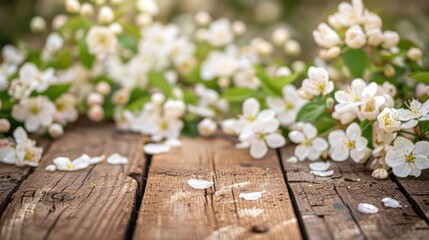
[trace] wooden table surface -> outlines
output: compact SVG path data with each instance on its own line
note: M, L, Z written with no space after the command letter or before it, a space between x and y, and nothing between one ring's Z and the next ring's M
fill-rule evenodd
M181 239L429 239L429 171L424 171L421 177L400 179L393 177L387 180L376 180L371 177L371 171L350 162L332 163L335 174L329 178L316 177L309 172L308 161L290 164L285 160L292 155L293 149L291 145L278 151L272 150L263 160L253 160L246 150L235 149L233 142L224 137L208 139L198 138L182 138L182 147L163 155L145 156L143 149L145 138L140 135L117 132L112 123L79 123L62 138L52 142L38 141L45 149L44 156L39 167L32 169L0 164L0 239ZM104 162L76 172L45 172L45 167L52 163L52 159L59 156L76 157L84 153L91 155L111 154L116 152L129 158L129 164L117 166L110 165ZM211 180L215 183L209 190L192 189L186 182L191 178ZM380 209L379 213L369 215L358 212L357 205L362 202L371 203ZM258 201L249 201L239 198L240 192L266 191ZM385 197L391 197L400 201L402 209L385 208L380 200Z

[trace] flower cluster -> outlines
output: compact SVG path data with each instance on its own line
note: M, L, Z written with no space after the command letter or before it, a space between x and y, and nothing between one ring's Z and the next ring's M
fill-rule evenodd
M134 11L118 7L118 1L95 3L67 0L64 5L69 15L58 15L53 20L43 48L38 50L8 45L3 48L0 69L0 86L1 106L0 133L2 138L13 134L15 140L1 139L0 160L11 164L35 166L40 159L41 152L27 136L22 126L27 132L60 137L67 125L83 114L93 121L114 119L118 129L148 135L154 143L145 145L145 151L150 154L161 154L181 145L179 135L210 137L216 134L218 127L226 134L238 137L236 148L249 149L252 157L261 158L267 155L270 148L279 148L286 145L286 137L295 145L293 160L323 160L344 161L350 159L357 163L370 162L374 178L385 179L391 169L396 176L420 175L421 170L429 168L429 106L427 81L429 73L421 50L412 42L401 39L396 32L382 30L382 21L379 16L365 8L361 0L340 3L338 10L329 16L326 23L321 23L313 33L314 40L321 49L315 62L291 61L289 57L298 58L301 51L299 43L291 38L291 32L283 27L275 29L268 40L260 37L247 38L246 25L240 21L232 21L226 18L214 19L206 12L198 12L192 21L178 24L164 24L156 20L159 9L154 0L129 1ZM57 169L78 170L82 160L57 159ZM34 34L47 31L48 25L42 17L36 17L29 23ZM329 176L334 173L326 169L314 175ZM84 165L90 164L87 156Z

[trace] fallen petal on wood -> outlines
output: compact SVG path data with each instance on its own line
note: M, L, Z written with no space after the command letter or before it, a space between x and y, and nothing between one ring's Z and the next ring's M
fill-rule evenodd
M240 193L239 197L244 199L246 200L253 201L257 200L262 197L262 192L251 192L249 193Z
M116 153L111 155L110 155L107 160L108 163L113 165L128 164L128 158L125 157L120 155L121 154Z
M192 188L199 189L207 189L211 187L214 183L211 181L202 180L196 179L190 179L189 178L188 183Z
M365 203L359 203L358 206L358 210L363 213L368 214L373 214L378 212L380 210L377 207L371 204Z
M402 208L401 204L396 200L389 197L386 197L382 199L382 201L385 207L394 208Z
M327 171L329 169L330 165L330 163L329 162L319 161L318 162L314 162L309 164L310 169L316 171Z
M147 154L155 155L160 154L166 153L170 151L171 149L171 147L166 144L146 144L144 147L144 152Z
M48 165L45 169L45 171L52 172L56 171L56 169L57 169L55 165L51 164L52 165Z
M323 177L328 177L333 175L334 174L334 170L330 170L328 171L311 171L310 173L316 176Z
M100 155L102 156L91 157L89 161L90 164L97 164L103 161L104 161L105 157L105 155Z
M181 147L181 141L178 139L176 139L172 138L174 139L169 139L165 141L165 145L166 145L172 148L176 148Z
M289 163L297 163L298 162L298 158L294 156L292 156L288 158L287 161Z

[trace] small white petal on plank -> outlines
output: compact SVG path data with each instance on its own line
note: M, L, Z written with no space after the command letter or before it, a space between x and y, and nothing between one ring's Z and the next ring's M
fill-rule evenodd
M239 197L244 199L246 200L253 201L257 200L262 197L262 193L265 192L265 191L261 192L256 192L244 193L240 193Z
M45 171L52 172L56 171L56 169L57 169L55 165L51 164L51 165L46 166Z
M169 139L165 141L165 145L169 146L171 148L176 148L181 147L181 143L182 144L180 140L178 139L171 138L173 139Z
M358 206L358 210L363 213L369 214L373 214L378 212L380 210L377 207L371 204L365 203L359 203Z
M289 163L297 163L298 162L298 158L296 156L292 156L288 158L287 161Z
M115 153L111 155L107 158L107 161L108 163L113 165L128 164L128 158L125 157L117 153Z
M402 208L401 204L396 200L389 197L386 197L382 199L382 201L385 207L394 208Z
M102 156L91 157L89 161L90 164L97 164L103 161L104 161L105 157L106 159L105 155L100 155Z
M310 169L316 171L327 171L329 169L330 165L330 163L329 162L319 161L317 162L313 162L309 164Z
M333 175L334 174L334 170L330 170L328 171L311 171L310 173L316 176L323 177L328 177Z
M171 149L171 147L169 145L161 143L162 144L146 144L144 147L144 152L147 154L155 155L160 154L166 153L170 151Z
M214 183L211 181L202 180L198 179L190 179L189 178L188 183L192 188L199 189L207 189L211 187Z

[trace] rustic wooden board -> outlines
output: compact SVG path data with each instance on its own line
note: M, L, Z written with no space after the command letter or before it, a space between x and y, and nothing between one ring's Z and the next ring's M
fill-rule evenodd
M376 180L371 177L371 172L351 162L331 163L331 169L335 170L333 177L323 178L312 175L308 166L309 161L297 163L288 163L287 158L293 155L293 145L281 150L283 165L287 174L288 183L298 207L300 216L309 239L418 239L425 239L429 233L429 225L415 213L410 204L394 182L387 180ZM363 202L373 204L380 209L379 213L370 215L361 213L357 209L358 204ZM385 208L380 200L385 197L391 197L401 202L403 209Z
M142 174L145 170L145 160L143 150L143 137L135 135L117 133L112 123L94 124L85 122L76 126L62 138L52 143L50 148L44 156L41 164L23 183L14 195L12 201L5 211L0 221L0 239L120 239L126 237L132 218L139 190L138 186L143 178ZM84 153L93 156L114 153L115 151L129 158L130 164L122 166L113 166L104 162L77 172L58 172L50 173L43 170L47 165L52 163L52 158L60 156L76 157ZM131 177L135 177L137 181Z
M239 150L235 149L232 142L221 138L208 140L183 138L182 147L174 150L168 154L153 156L149 171L147 184L134 235L135 239L237 239L258 238L281 239L301 239L298 225L284 180L276 152L271 151L265 159L255 160L250 157L247 150ZM206 190L199 190L191 188L186 182L191 178L196 178L214 181L214 186ZM241 192L263 191L267 192L257 201L247 201L238 197ZM263 213L257 217L245 216L244 211L255 208L263 209Z
M418 214L428 222L429 222L429 170L425 170L418 178L413 177L403 178L393 178L393 180L397 182L401 188L406 194Z
M13 165L8 165L0 163L0 217L4 211L6 207L10 201L13 194L18 188L21 184L24 179L28 177L28 175L32 172L31 168L27 167L17 167ZM37 138L37 145L43 148L45 153L47 151L51 141L41 138Z

